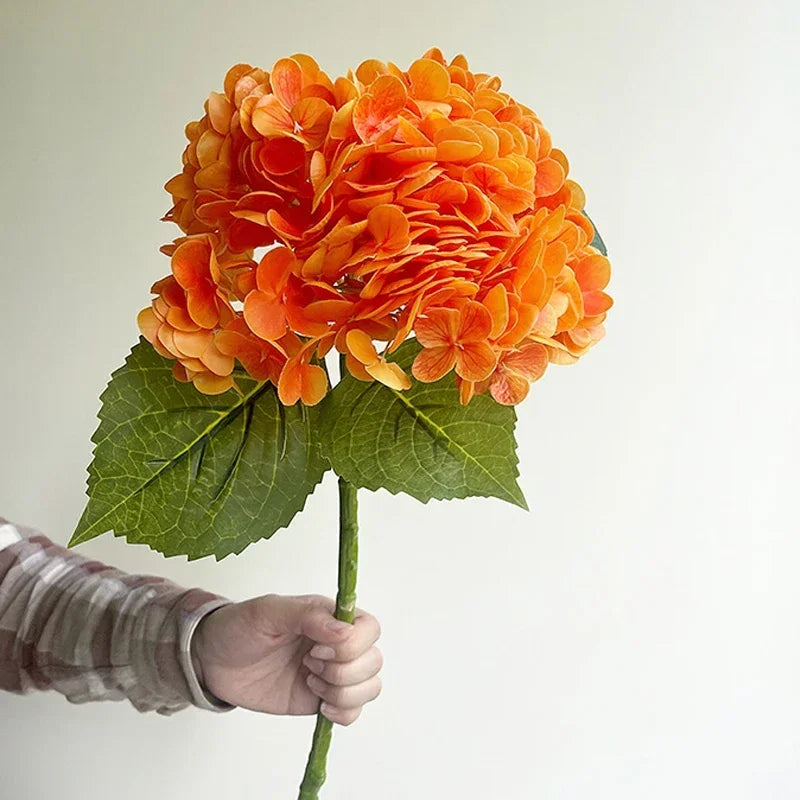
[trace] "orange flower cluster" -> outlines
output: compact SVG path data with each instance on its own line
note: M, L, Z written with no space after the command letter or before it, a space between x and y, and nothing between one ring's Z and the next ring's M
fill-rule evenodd
M462 403L487 390L499 404L519 404L550 362L572 363L603 336L603 321L613 301L604 291L610 276L608 260L590 245L595 231L584 213L584 191L568 177L568 164L533 111L501 91L499 78L471 72L463 55L448 61L434 48L405 70L373 59L333 81L309 55L279 59L269 73L242 63L227 71L223 93L210 93L202 120L187 124L183 171L166 184L174 203L163 219L176 222L185 235L161 249L171 257L171 275L152 286L153 304L138 315L141 332L163 356L175 359L174 375L208 394L234 388L233 369L237 360L254 379L273 381L283 404L319 402L327 391L328 379L319 362L333 347L346 356L346 366L357 379L380 381L398 391L410 387L410 377L388 358L411 333L422 346L411 370L417 380L432 383L454 369ZM375 341L387 343L379 353Z

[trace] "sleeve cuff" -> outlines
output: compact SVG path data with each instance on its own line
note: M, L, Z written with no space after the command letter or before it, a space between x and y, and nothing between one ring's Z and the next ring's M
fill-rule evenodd
M219 699L202 687L195 671L191 656L191 644L193 635L201 620L207 615L215 610L231 603L232 602L221 598L206 603L186 616L181 629L179 650L181 663L191 695L193 705L206 710L218 712L228 711L236 707Z

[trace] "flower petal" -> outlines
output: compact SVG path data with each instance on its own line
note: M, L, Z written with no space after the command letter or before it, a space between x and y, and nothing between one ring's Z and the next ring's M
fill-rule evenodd
M498 356L495 350L485 341L468 342L455 351L456 361L456 373L464 379L476 382L487 378L493 371L497 364Z
M490 386L490 392L495 401L503 405L509 406L518 404L529 394L530 383L525 379L512 373L499 372L495 374Z
M294 121L288 111L273 93L260 98L253 109L251 119L253 128L263 136L279 136L294 132Z
M302 401L305 405L312 406L320 402L324 397L327 391L328 385L327 375L321 367L314 365L307 365L303 364L301 368L301 397Z
M573 268L577 280L583 292L605 289L610 279L610 265L607 257L600 255L592 255L580 260Z
M231 375L225 376L219 376L212 373L200 373L192 377L192 381L196 389L203 394L210 395L220 395L236 385Z
M539 343L529 343L519 350L507 352L501 359L503 369L513 372L531 382L539 380L545 372L549 359L547 347Z
M536 195L541 197L555 194L563 185L566 177L565 171L561 164L557 161L551 158L547 158L536 163L535 187Z
M423 58L416 61L410 66L408 73L411 83L411 92L414 97L421 100L442 101L446 98L450 90L450 77L446 68L441 64L431 59Z
M406 216L398 206L387 204L383 204L371 209L368 215L368 230L374 237L378 250L388 253L396 253L407 247L410 242L409 237L409 222Z
M273 175L287 175L302 167L305 162L305 149L302 143L293 138L282 136L269 139L264 142L258 152L259 161L267 172Z
M259 337L268 341L274 341L282 337L286 331L286 316L284 308L278 299L273 296L271 297L260 291L256 290L249 293L244 301L243 314L249 328Z
M215 345L213 338L210 338L200 357L200 359L207 368L216 375L223 377L231 374L234 367L234 359L222 353Z
M385 360L381 359L365 368L367 373L383 384L397 391L406 390L411 387L411 380L398 364L386 362Z
M421 382L434 382L440 379L452 369L456 362L455 348L448 346L438 346L436 347L426 347L417 354L412 366L412 375Z
M157 338L157 334L162 322L156 316L151 306L141 310L137 317L137 324L140 331L147 341L154 342Z
M492 319L492 327L489 333L489 338L494 339L498 338L506 329L509 319L509 307L508 294L503 284L499 283L494 286L482 300L483 305L488 309Z
M195 239L188 239L177 246L171 258L171 266L172 272L179 284L185 289L192 288L204 279L210 278L209 261L211 249L208 240L204 237Z
M270 81L274 94L286 110L290 110L299 100L303 85L303 79L302 70L299 63L291 58L282 58L276 62L270 74Z
M361 363L365 365L371 365L377 362L379 358L377 351L369 335L365 331L355 328L348 331L346 335L346 345L349 353Z
M493 321L489 311L483 304L468 299L461 312L457 337L458 343L475 342L485 342L489 336L493 326Z
M392 75L382 75L371 84L369 92L361 96L357 101L353 109L352 123L362 142L372 142L379 138L381 134L396 124L398 114L406 104L407 94L405 86L398 78Z
M415 320L414 329L417 340L426 348L441 346L451 347L456 341L459 323L459 314L456 309L446 308L437 308L428 310L425 317L419 317Z

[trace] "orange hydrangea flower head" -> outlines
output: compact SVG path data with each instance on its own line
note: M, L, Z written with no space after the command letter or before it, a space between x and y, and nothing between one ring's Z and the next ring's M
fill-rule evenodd
M211 92L201 120L187 124L182 172L165 184L173 204L163 219L175 222L184 234L162 250L171 257L172 275L152 288L158 296L140 318L141 333L166 357L176 359L175 376L193 382L200 391L224 391L236 384L231 375L235 360L253 377L275 383L282 403L319 403L329 384L319 361L333 348L344 354L346 367L358 380L379 381L399 392L411 387L411 379L390 357L403 341L413 335L422 347L410 370L415 380L431 383L454 371L462 404L484 391L501 404L518 404L549 363L573 363L603 336L605 317L613 302L605 291L610 275L609 261L592 244L595 229L583 212L585 200L581 187L568 177L569 164L533 111L502 91L499 77L471 71L463 55L449 61L434 47L404 70L389 61L369 60L345 75L331 79L308 54L278 59L269 71L241 63L226 73L222 92Z

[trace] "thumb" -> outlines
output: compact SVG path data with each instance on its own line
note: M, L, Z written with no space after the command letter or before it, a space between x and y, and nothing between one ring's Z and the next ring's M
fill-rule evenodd
M315 595L294 596L269 595L263 598L265 605L264 612L270 628L276 633L287 633L304 636L316 642L330 644L335 644L348 638L353 629L351 624L337 620L334 615L335 602L329 598Z

